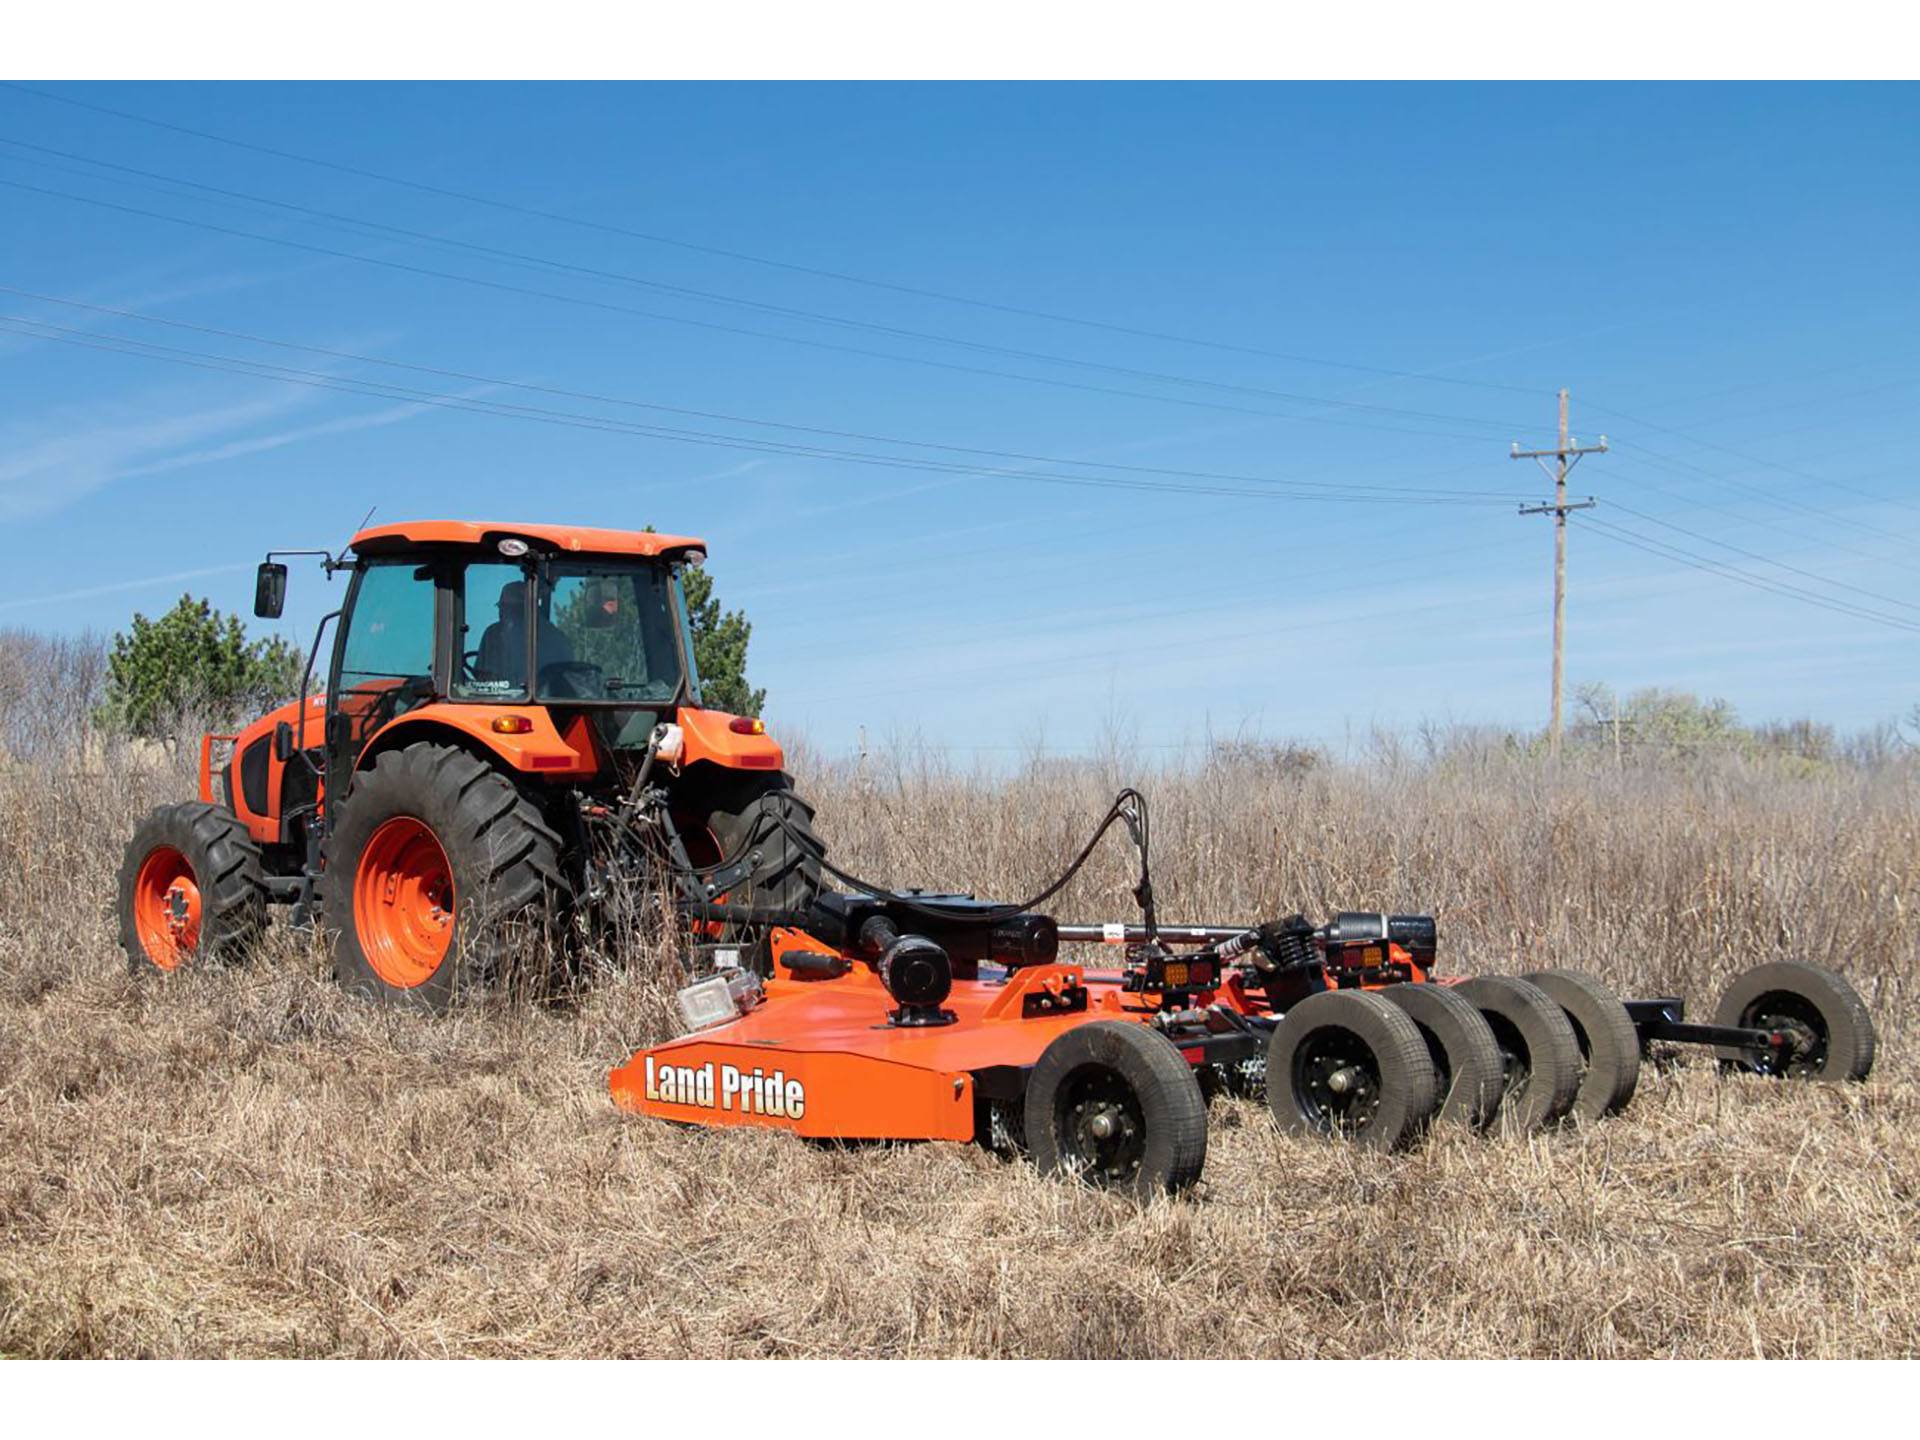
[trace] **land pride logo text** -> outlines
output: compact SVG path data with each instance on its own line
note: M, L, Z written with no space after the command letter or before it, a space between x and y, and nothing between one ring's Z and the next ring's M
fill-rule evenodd
M778 1070L768 1073L757 1067L744 1071L731 1064L711 1062L696 1067L658 1063L652 1055L644 1058L645 1096L646 1100L771 1117L797 1119L805 1114L806 1098L803 1084Z

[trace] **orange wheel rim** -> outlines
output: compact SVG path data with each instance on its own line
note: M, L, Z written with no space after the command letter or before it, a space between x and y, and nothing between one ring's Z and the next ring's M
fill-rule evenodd
M376 829L363 852L354 881L354 912L356 929L364 956L380 980L397 988L411 989L424 983L438 971L451 943L454 918L454 891L451 867L441 844L429 826L412 816L390 818Z
M135 879L133 903L136 932L144 954L159 969L171 971L198 948L202 911L201 895L191 866L182 852L172 847L158 847L147 855Z

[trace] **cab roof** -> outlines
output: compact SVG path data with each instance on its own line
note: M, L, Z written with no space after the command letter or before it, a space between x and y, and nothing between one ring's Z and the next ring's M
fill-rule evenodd
M520 538L538 547L550 547L558 551L611 555L655 556L693 551L705 554L706 546L702 539L651 532L550 524L438 520L398 522L364 529L354 536L349 547L360 555L378 555L421 545L456 545L492 548L502 539Z

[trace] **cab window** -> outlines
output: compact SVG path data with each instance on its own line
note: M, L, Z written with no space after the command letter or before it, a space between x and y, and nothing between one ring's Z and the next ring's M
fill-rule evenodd
M338 709L349 721L355 747L388 721L432 695L436 592L432 567L407 562L372 562L361 572L341 648L338 675Z
M517 564L489 561L471 563L461 568L457 591L456 649L460 652L451 687L452 698L508 703L526 700L529 644L527 572Z
M341 659L340 680L342 691L379 687L380 682L415 679L431 682L434 642L435 586L430 568L408 563L370 564L361 576Z
M542 594L537 639L537 697L542 700L610 701L641 705L671 701L679 692L682 674L671 600L671 577L662 565L568 560L552 565L551 595Z

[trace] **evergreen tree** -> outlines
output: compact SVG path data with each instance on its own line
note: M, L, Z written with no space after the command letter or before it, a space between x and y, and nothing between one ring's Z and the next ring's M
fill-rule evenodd
M689 567L681 571L704 704L708 707L744 716L760 716L766 691L749 686L746 674L747 650L752 627L742 611L723 611L713 592L713 580L702 568Z
M184 595L174 608L154 622L136 612L129 632L115 634L109 655L105 717L140 736L161 736L184 710L201 707L223 716L236 716L293 696L298 691L305 657L278 636L248 642L241 619L214 610L207 600Z

